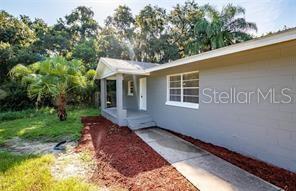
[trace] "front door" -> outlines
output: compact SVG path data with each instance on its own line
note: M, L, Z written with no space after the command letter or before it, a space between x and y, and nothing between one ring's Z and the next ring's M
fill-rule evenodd
M147 108L147 89L146 78L140 78L139 81L140 86L139 90L140 98L139 103L140 101L139 105L139 109L142 110L146 110Z

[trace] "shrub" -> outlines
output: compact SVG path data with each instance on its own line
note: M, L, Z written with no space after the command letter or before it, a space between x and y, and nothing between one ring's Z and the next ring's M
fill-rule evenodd
M10 81L8 82L4 82L0 87L1 90L0 103L1 106L0 111L6 111L11 110L16 111L29 108L33 108L34 106L34 102L28 98L25 86L15 81Z

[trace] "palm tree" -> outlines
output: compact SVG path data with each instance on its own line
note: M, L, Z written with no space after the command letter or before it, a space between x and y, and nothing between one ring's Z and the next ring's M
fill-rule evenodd
M244 17L240 17L241 15L244 16L245 11L242 7L236 6L231 5L233 4L229 4L223 8L221 12L218 11L214 8L208 5L204 6L205 17L198 19L194 27L195 38L193 43L191 45L192 53L198 53L215 49L241 42L252 39L252 36L249 32L250 30L257 31L257 27L255 23L247 22Z
M59 119L62 121L66 120L67 116L66 109L65 110L66 102L67 92L74 88L79 87L86 87L86 77L84 76L85 70L83 66L81 61L77 60L68 61L62 57L52 57L54 58L49 58L43 61L39 62L26 66L20 64L15 66L11 69L10 74L12 78L21 80L22 83L27 85L27 91L30 98L36 98L38 104L44 96L51 96L55 101L57 105L57 111Z

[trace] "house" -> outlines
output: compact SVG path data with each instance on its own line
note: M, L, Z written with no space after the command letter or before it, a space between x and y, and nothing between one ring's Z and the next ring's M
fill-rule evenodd
M197 138L264 161L295 172L296 168L296 46L296 30L292 29L267 36L207 52L159 65L155 64L105 58L101 58L97 68L96 78L101 80L102 115L116 123L123 126L127 125L133 129L153 126L157 126ZM116 107L106 108L106 80L116 80Z

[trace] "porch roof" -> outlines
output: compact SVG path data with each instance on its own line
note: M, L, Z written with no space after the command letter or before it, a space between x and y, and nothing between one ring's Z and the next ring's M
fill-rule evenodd
M117 73L129 74L148 75L149 75L149 72L144 71L146 70L156 66L159 65L154 63L142 62L125 60L109 58L100 58L100 60L96 70L97 73L95 78L98 79L106 78L111 76Z

